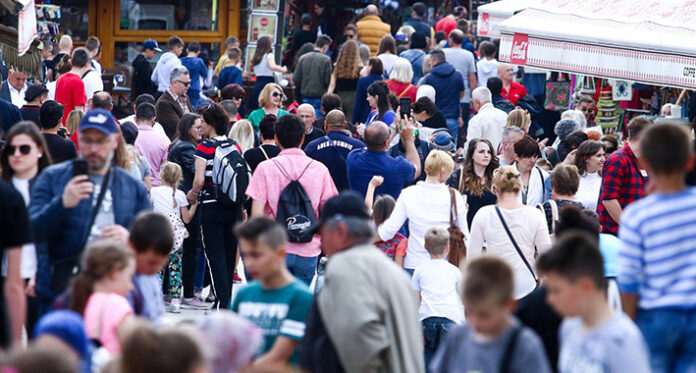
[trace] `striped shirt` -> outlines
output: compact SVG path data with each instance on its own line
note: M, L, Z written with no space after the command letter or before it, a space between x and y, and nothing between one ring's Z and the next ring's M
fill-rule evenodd
M691 188L675 194L655 194L644 198L628 206L622 214L619 235L621 242L618 257L618 283L621 291L639 295L639 308L644 309L670 308L675 309L696 309L696 188Z
M215 200L215 194L212 188L212 182L213 166L216 148L219 146L228 142L232 142L236 144L234 141L223 135L224 136L216 136L211 139L203 141L197 145L197 147L194 156L206 161L205 177L204 186L199 197L199 201ZM239 145L236 145L237 149L241 152Z

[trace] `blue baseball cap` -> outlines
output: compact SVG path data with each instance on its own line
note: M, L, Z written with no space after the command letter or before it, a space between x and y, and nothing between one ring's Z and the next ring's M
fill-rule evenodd
M76 312L68 310L59 310L48 313L39 320L34 329L34 339L42 335L51 335L58 338L67 344L79 354L84 359L88 354L88 342L85 330L85 326L82 316Z
M144 49L150 49L154 50L158 52L162 52L162 51L159 47L157 41L156 41L152 39L146 39L142 44Z
M96 129L107 135L107 136L118 132L117 125L111 114L103 109L93 109L86 113L80 122L79 127L79 131L81 132L87 129Z

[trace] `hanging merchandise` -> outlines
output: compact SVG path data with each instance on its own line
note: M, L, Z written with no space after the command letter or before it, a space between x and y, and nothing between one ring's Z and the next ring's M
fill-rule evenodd
M34 39L37 35L37 22L36 13L34 10L34 0L29 0L24 2L24 8L18 12L18 55L23 56L29 49Z
M621 80L609 80L608 82L612 87L612 99L615 101L632 101L632 82Z
M570 91L571 83L567 81L547 81L546 85L544 107L546 110L559 111L567 110L570 100Z
M614 133L618 126L621 115L619 115L618 106L612 99L612 91L602 89L597 104L597 115L595 119L596 124L600 126L605 134L608 133ZM603 83L601 87L604 87Z
M59 25L59 21L61 17L61 9L59 5L42 4L40 5L35 5L38 31L39 38L43 38L45 36L54 36L60 33Z

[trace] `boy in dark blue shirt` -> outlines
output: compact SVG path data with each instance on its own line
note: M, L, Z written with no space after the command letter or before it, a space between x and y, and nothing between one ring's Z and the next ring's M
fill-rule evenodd
M208 70L202 58L198 57L201 51L200 43L194 41L189 43L187 50L187 56L180 59L182 64L182 65L188 69L191 79L191 84L187 92L190 100L193 107L196 108L204 104L205 100L201 97L200 93L202 88L201 79L203 81L207 80Z
M235 84L242 85L243 76L243 72L238 65L240 65L242 52L238 47L231 47L227 54L230 65L226 67L221 70L218 82L217 87L221 90L226 86L230 84Z

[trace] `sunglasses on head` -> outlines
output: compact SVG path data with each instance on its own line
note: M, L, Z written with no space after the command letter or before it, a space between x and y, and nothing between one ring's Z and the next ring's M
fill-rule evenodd
M281 97L282 95L281 93L277 92L273 92L272 95L272 97Z
M31 146L26 144L24 145L17 146L11 145L7 145L9 151L9 155L15 155L17 149L19 149L20 153L23 155L28 155L31 151Z

